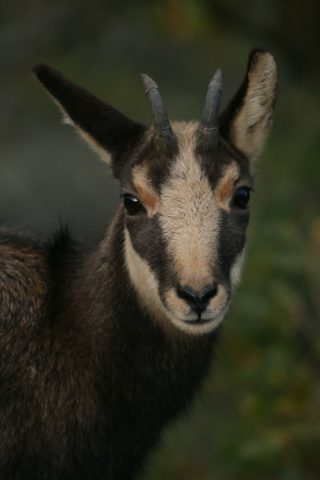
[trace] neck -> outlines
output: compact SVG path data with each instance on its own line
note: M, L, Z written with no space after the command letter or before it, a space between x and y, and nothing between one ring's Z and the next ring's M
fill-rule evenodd
M116 458L127 458L126 465L135 465L142 458L158 439L161 429L191 402L195 392L202 382L208 370L217 333L195 337L173 328L166 328L143 307L136 291L132 286L125 260L123 215L119 210L105 238L94 252L87 256L72 272L72 278L65 279L59 288L63 292L68 291L68 297L61 303L60 312L63 328L59 329L58 339L61 343L61 334L67 330L66 325L70 324L72 342L68 341L68 356L78 367L78 378L73 381L81 384L81 391L95 392L102 410L98 413L99 427L106 441L99 448L103 449L105 444L117 447ZM116 467L121 473L117 478L127 478L123 471L123 461ZM134 458L128 459L128 445L134 445ZM79 395L77 401L81 408L87 408Z

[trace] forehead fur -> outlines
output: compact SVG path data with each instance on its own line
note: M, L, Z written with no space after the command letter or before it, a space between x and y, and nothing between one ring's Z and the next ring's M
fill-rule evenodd
M146 208L149 217L154 216L160 209L160 197L165 186L180 180L180 188L176 193L180 192L180 198L196 195L206 197L205 191L208 197L208 192L215 191L215 198L222 208L228 208L228 201L234 189L235 184L240 175L240 167L233 157L231 152L221 144L222 150L210 152L209 158L203 158L197 149L199 124L196 120L191 122L173 122L172 126L177 142L177 153L171 158L162 158L161 162L166 162L167 175L163 177L162 182L152 174L154 169L158 165L159 159L154 159L151 150L143 162L135 165L131 172L131 182L140 200ZM206 174L215 170L214 184L211 176ZM205 205L199 205L200 209Z
M135 161L131 163L129 171L136 176L135 184L148 184L148 189L153 189L160 192L162 184L166 182L172 172L172 164L184 159L185 163L185 169L190 168L195 160L208 174L212 182L216 183L224 169L224 165L234 161L242 165L247 164L247 160L243 157L229 144L221 137L217 149L206 149L201 148L200 122L198 121L174 121L170 123L176 140L176 145L175 149L160 153L153 141L153 128L150 128L145 134L142 147L140 148Z
M194 151L196 144L197 137L197 133L199 128L199 121L188 121L190 122L182 121L178 121L176 122L172 122L172 128L175 135L177 139L179 152L187 151L190 150Z
M159 209L160 195L160 191L170 176L171 169L171 165L181 158L187 157L190 159L195 156L195 149L198 127L198 122L172 122L173 129L177 142L178 148L176 153L168 155L160 155L151 147L153 139L153 129L150 129L145 136L145 141L146 149L142 149L143 157L142 161L138 157L138 163L131 167L130 180L125 174L124 183L124 190L126 190L126 184L132 185L139 198L146 208L149 216L153 216ZM190 161L186 166L190 166Z

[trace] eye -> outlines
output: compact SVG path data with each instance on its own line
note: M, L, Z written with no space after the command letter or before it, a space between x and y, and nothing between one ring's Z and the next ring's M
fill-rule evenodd
M248 187L239 187L234 194L232 202L233 206L239 209L246 209L248 205L250 198L250 188Z
M124 206L127 211L128 215L132 216L137 214L143 211L145 211L145 208L135 196L130 194L124 194L123 197Z

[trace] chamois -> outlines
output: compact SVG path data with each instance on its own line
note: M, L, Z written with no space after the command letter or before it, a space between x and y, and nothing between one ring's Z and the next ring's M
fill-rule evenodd
M222 86L221 70L217 71L209 85L201 121L170 122L156 83L146 75L141 76L153 116L153 127L147 127L132 120L65 78L51 67L41 64L33 67L37 78L61 108L65 118L105 160L120 183L122 199L106 236L95 248L84 248L63 229L50 240L38 241L5 228L0 231L0 478L8 480L131 480L140 472L148 454L158 441L163 427L189 405L208 371L223 319L239 277L243 261L253 163L261 152L270 130L277 87L277 68L273 57L268 51L256 49L251 53L243 83L224 113L218 116Z

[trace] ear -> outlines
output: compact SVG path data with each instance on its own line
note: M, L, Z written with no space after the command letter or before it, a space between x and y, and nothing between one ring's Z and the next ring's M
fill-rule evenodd
M277 67L273 57L268 51L258 49L251 52L249 58L246 76L239 90L221 117L220 122L220 132L222 136L239 150L250 160L255 160L261 153L272 126L273 111L277 93Z
M121 158L140 140L146 129L146 127L131 120L121 113L97 98L85 89L64 78L61 74L52 68L43 64L39 64L33 67L34 72L41 83L54 99L61 109L65 118L65 122L73 125L81 135L100 155L108 164L112 166L113 170L117 170L116 162L121 162Z

